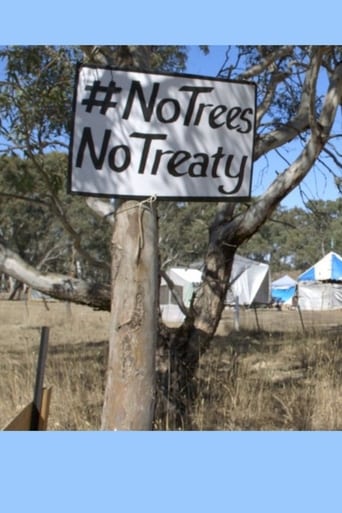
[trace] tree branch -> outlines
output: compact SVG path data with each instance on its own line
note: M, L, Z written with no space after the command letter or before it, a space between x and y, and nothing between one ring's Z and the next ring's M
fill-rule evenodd
M95 214L101 218L105 218L110 224L113 224L115 219L115 207L107 201L105 201L95 197L87 197L85 200L87 205Z
M304 82L302 89L302 94L298 110L295 116L289 122L274 130L262 136L257 137L255 148L255 161L264 154L289 142L301 133L309 128L313 121L312 117L313 115L312 96L314 99L316 95L313 94L319 70L319 63L321 62L323 50L319 47L315 47L312 51L310 64L307 69Z
M88 282L65 275L54 273L49 273L43 274L25 262L15 253L9 249L2 243L0 243L0 271L24 283L37 290L54 298L61 300L71 301L75 303L86 305L103 310L110 310L110 289L109 285L100 283L92 284Z
M22 201L24 201L41 205L46 206L48 206L48 203L46 201L42 200L39 198L34 198L17 194L12 193L8 193L0 191L0 197L2 197L10 199L14 199Z
M278 60L287 56L292 55L294 47L292 46L282 46L275 51L270 53L263 59L257 64L251 67L247 70L241 73L238 77L238 79L243 80L249 80L259 75L264 71L272 64Z
M188 315L188 310L184 304L181 297L178 295L175 289L175 285L173 281L168 275L165 271L161 270L160 273L161 276L165 281L170 291L172 296L176 302L181 311L185 316Z
M336 68L331 80L329 89L324 102L321 114L317 122L317 130L311 132L311 136L303 150L297 159L281 174L276 178L256 203L251 206L245 214L239 216L234 220L237 239L242 235L244 240L254 234L257 230L270 215L283 198L297 186L312 168L328 139L335 117L337 109L342 100L342 63ZM228 231L232 230L231 225Z

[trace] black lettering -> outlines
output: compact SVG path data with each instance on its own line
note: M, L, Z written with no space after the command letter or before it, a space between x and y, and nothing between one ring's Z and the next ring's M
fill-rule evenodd
M143 90L139 81L132 81L126 105L122 117L124 119L128 119L130 115L135 95L137 95L139 102L145 121L150 121L153 111L155 103L158 94L160 83L154 83L150 97L148 103L146 101Z
M249 108L247 108L243 110L241 114L241 120L246 122L247 126L245 129L242 129L241 126L238 130L239 133L248 133L251 131L252 127L252 123L250 119L246 118L246 117L248 114L253 115L253 109Z
M82 167L85 150L88 145L91 160L96 170L102 169L108 146L109 141L111 134L111 130L107 129L105 130L101 148L99 157L98 158L95 152L95 147L90 127L84 127L77 155L76 162L76 167Z
M164 140L168 137L167 136L166 134L148 134L150 133L145 134L135 132L130 134L130 137L140 138L145 140L141 157L140 164L138 172L139 174L143 174L144 172L152 141L155 140Z
M113 171L117 172L121 172L125 170L126 170L130 163L131 159L131 155L128 146L124 145L120 145L113 147L110 151L108 157L108 162L109 166ZM117 165L117 157L116 159L117 154L121 149L123 153L123 156L121 165Z
M203 112L206 107L211 107L214 105L212 104L205 104L201 103L198 108L198 110L193 124L194 126L198 126L200 122L202 115Z
M190 177L195 177L193 178L200 177L207 177L206 173L208 168L209 158L207 154L203 153L197 153L193 155L195 156L193 157L199 157L203 160L201 161L192 163L189 167L189 171L188 172ZM200 170L200 174L196 174L194 170L198 166Z
M189 126L191 121L192 116L195 108L197 98L198 98L199 94L211 92L214 88L212 87L204 87L188 86L184 86L179 89L180 91L191 92L192 94L190 98L189 104L184 118L184 126Z
M180 177L186 174L188 172L177 172L176 168L179 166L184 162L188 160L191 158L191 154L187 151L176 151L173 156L169 159L167 167L168 171L171 175L176 177Z
M171 154L174 152L170 150L163 151L159 149L157 150L156 151L155 156L153 164L151 171L151 175L155 175L157 174L160 162L162 156L166 154Z
M219 148L218 146L217 152L211 156L214 160L212 168L212 173L211 173L213 178L217 178L218 177L217 170L219 164L221 160L225 155L223 152L223 148L220 146Z
M158 120L163 123L171 123L177 120L180 114L180 107L179 102L173 99L167 98L160 101L157 106L156 113ZM168 105L166 104L171 104L173 107L173 112L169 118L166 118L165 114L163 112L163 107Z
M227 107L223 105L218 105L210 112L209 117L209 126L214 129L218 128L224 125L225 124L225 120L219 123L215 121L221 116L221 115L227 111Z
M229 129L238 129L239 127L239 123L238 125L234 125L232 124L235 119L239 117L241 112L241 108L239 107L234 107L228 111L226 122L228 130Z
M237 182L235 186L232 190L228 191L226 191L222 185L218 187L218 191L221 193L226 195L231 194L231 195L236 193L240 188L244 177L245 168L248 157L243 155L242 159L239 172L235 175L231 174L230 168L233 160L234 159L234 155L229 155L226 162L225 171L225 175L230 178L236 178Z

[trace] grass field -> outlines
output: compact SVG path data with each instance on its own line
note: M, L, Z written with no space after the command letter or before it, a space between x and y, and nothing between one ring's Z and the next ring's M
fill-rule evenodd
M342 311L314 312L282 311L260 309L240 311L238 332L232 310L225 313L209 350L202 358L196 379L198 398L192 406L189 417L184 419L184 429L219 430L342 430ZM28 402L32 402L40 338L40 327L50 326L49 346L44 383L53 387L48 430L99 430L100 424L108 346L109 313L96 311L86 307L57 302L23 301L10 301L0 300L0 351L1 355L0 392L0 427L4 427ZM159 390L157 396L157 411L164 410L155 420L155 429L175 430L174 412Z

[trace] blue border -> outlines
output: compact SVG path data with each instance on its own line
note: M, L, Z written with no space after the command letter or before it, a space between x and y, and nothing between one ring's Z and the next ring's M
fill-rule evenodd
M333 513L340 510L340 435L336 433L214 433L105 433L31 433L24 436L12 433L1 434L1 502L5 511L16 512L28 511L58 513L111 511L120 513L151 512L231 512L294 513L327 511Z
M62 0L54 4L48 4L42 0L4 2L1 8L1 26L0 43L5 44L39 44L46 43L57 44L62 42L68 44L237 44L283 44L287 43L318 44L339 44L341 40L341 26L337 1L327 0L320 6L306 0L300 2L291 0L278 4L267 0L236 2L227 4L217 0L202 4L193 1L176 0L162 7L159 1L153 0L122 2L115 2L108 0L81 3Z

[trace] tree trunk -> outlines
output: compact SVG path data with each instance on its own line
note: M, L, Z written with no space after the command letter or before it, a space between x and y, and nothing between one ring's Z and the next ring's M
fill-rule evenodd
M224 300L229 284L236 246L233 241L235 237L234 229L231 233L231 243L222 244L220 236L222 220L222 210L212 225L210 233L209 249L205 261L202 285L197 291L189 308L189 312L181 326L176 330L172 330L163 336L164 355L161 350L161 360L169 359L168 372L168 385L167 390L168 409L170 402L174 411L173 422L173 429L198 429L191 417L192 405L198 393L197 387L198 383L196 376L199 366L201 355L207 350L219 323L224 306ZM233 205L225 205L224 221L231 217L234 209Z
M158 282L157 219L154 206L133 201L124 201L117 210L112 239L112 282L111 313L107 377L101 427L104 430L151 430L154 412L155 384L155 351L156 347L158 312L157 308Z

